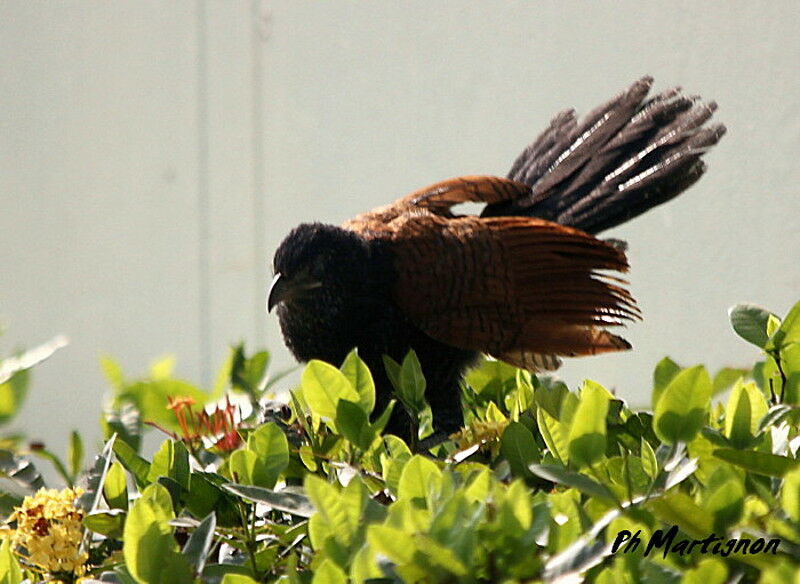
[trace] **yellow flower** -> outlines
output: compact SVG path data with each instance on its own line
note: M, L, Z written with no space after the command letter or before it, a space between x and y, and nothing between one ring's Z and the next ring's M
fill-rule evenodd
M13 534L12 541L17 547L18 554L29 564L38 569L52 573L68 573L79 576L84 573L88 554L80 551L83 532L82 524L83 512L74 505L74 500L84 492L81 488L58 490L52 489L40 489L35 495L24 498L21 508L17 506L9 521L16 521L16 529Z

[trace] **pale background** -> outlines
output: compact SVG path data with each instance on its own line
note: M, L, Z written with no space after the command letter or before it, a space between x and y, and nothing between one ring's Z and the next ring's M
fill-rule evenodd
M291 363L273 319L263 309L272 253L290 227L305 220L336 222L437 180L464 173L505 173L517 154L559 110L573 105L583 113L645 73L655 75L657 88L678 84L719 102L718 118L730 132L708 158L708 176L680 198L608 234L630 241L631 283L646 319L625 332L636 348L628 354L569 361L561 373L571 384L590 376L637 404L646 404L653 365L666 354L684 364L749 365L758 354L729 331L726 308L740 301L756 302L782 314L800 297L800 125L798 80L800 13L796 2L372 2L36 1L1 1L0 7L0 318L7 331L0 341L3 354L65 332L72 344L36 370L31 393L16 426L61 452L70 428L81 428L94 441L105 387L97 362L103 352L118 357L131 377L144 372L151 359L168 352L178 356L178 374L206 386L234 340L272 349L279 369Z

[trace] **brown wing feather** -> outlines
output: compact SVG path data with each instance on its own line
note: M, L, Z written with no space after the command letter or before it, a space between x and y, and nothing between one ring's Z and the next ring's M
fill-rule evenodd
M598 270L625 271L628 266L624 253L586 233L542 220L522 217L479 218L474 216L449 218L422 208L414 212L400 215L370 231L371 236L389 240L395 254L398 279L395 291L396 301L413 322L431 337L457 347L485 352L516 365L532 369L552 368L558 364L553 355L585 355L630 348L625 341L603 329L639 317L634 301L620 280L602 274Z
M401 198L392 203L361 214L344 223L342 227L365 234L384 231L387 224L401 215L424 209L442 216L451 217L450 208L460 203L474 202L490 204L516 200L521 197L530 195L530 187L522 183L507 179L493 176L476 175L458 177L435 183Z

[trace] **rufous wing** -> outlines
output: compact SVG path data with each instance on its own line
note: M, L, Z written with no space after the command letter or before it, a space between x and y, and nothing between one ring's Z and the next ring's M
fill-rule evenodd
M400 198L390 204L363 213L344 223L341 227L369 236L386 231L392 221L405 215L424 211L445 217L452 217L451 208L457 204L471 202L491 204L513 201L530 194L530 187L522 183L499 177L482 175L456 177L436 183Z
M402 214L390 221L380 236L391 241L397 275L395 298L399 306L420 329L437 340L460 348L481 351L518 366L533 370L550 369L558 366L556 355L576 356L628 349L631 345L604 329L638 317L634 301L620 280L605 272L626 270L628 266L623 252L583 232L539 219L520 217L447 217L420 207L415 212Z

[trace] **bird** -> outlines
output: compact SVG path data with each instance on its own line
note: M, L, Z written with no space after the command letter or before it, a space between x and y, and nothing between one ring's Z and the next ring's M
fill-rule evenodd
M273 259L274 278L267 295L267 312L276 311L285 344L298 361L322 360L338 367L353 348L370 369L376 387L376 415L392 400L393 388L383 356L399 361L413 349L426 381L425 397L431 408L434 433L445 437L463 428L460 388L467 371L485 355L532 372L552 371L566 358L629 350L632 345L607 329L642 318L621 274L629 269L624 241L599 239L597 235L679 195L698 180L707 168L701 157L725 135L725 125L709 122L718 106L674 87L649 97L654 78L646 75L580 119L572 108L556 115L547 127L516 159L506 177L471 174L441 181L359 215L337 226L312 221L295 227L278 246ZM395 407L385 431L408 439L411 427L407 411ZM460 214L456 206L465 203L483 203L481 214Z

